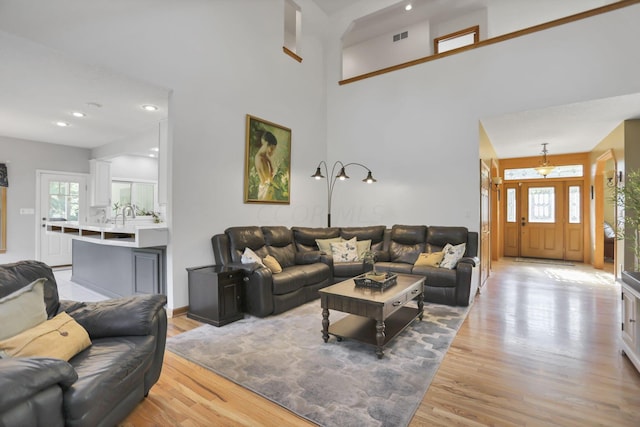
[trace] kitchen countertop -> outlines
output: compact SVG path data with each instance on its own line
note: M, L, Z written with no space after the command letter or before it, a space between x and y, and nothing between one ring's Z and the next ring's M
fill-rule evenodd
M76 239L98 244L141 248L145 247L166 246L168 242L168 227L163 223L158 224L154 223L136 223L132 221L124 226L120 224L98 224L94 223L88 224L82 224L76 221L48 221L46 225L48 233L62 233Z

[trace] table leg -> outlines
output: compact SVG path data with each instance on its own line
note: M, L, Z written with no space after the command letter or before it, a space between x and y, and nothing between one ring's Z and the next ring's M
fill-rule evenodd
M419 316L418 316L421 322L423 320L424 302L424 293L422 293L419 295L418 302Z
M322 312L322 324L323 328L322 331L322 336L325 343L327 343L329 338L328 329L329 331L329 310L323 307Z
M383 348L385 337L385 325L384 320L378 320L376 324L376 342L377 340L376 354L379 359L383 358Z

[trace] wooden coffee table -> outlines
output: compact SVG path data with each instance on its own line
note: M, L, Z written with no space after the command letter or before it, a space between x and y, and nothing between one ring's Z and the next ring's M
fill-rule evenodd
M356 287L354 280L350 279L319 290L322 310L322 336L326 344L330 334L336 336L340 342L344 337L375 346L377 357L382 359L384 346L407 327L416 318L422 320L424 304L423 299L425 276L398 274L397 284L383 291L365 287ZM329 316L329 310L337 310L343 312L350 313L350 315L330 325ZM417 308L404 306L410 301L419 296Z

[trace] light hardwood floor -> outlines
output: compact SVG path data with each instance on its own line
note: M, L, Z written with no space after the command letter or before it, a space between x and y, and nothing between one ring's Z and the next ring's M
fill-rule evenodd
M610 273L583 265L569 266L504 261L494 262L491 276L457 335L412 421L411 426L516 426L640 426L640 375L620 350L620 288ZM218 376L167 351L162 376L148 396L121 425L126 426L299 426L312 425L278 406ZM170 320L169 335L174 335L198 326L197 322L182 316Z

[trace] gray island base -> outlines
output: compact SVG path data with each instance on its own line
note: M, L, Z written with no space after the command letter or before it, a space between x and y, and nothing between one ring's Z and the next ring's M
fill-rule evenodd
M114 298L140 294L166 294L165 265L165 246L142 248L135 248L100 244L74 239L72 243L72 281L109 297Z

